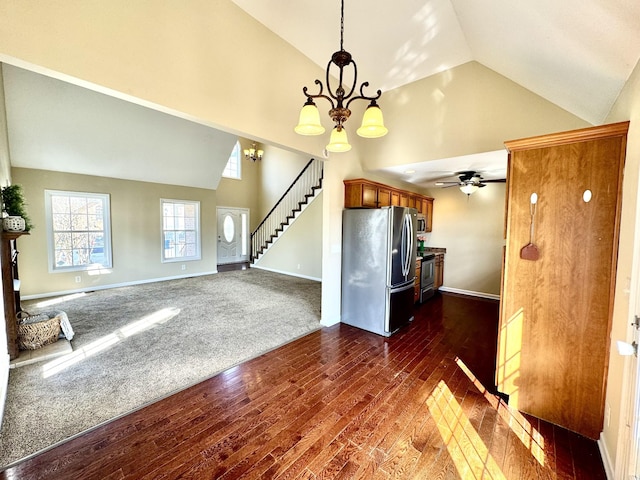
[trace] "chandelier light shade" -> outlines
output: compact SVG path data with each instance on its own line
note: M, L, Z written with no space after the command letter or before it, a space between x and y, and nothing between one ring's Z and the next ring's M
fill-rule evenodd
M244 154L245 158L253 161L254 162L262 159L264 152L262 149L257 149L256 143L252 143L252 147L248 149L244 149Z
M358 135L365 138L376 138L381 137L387 134L388 130L384 125L382 111L374 100L367 108L364 114L361 127L357 131Z
M329 143L326 147L327 150L331 152L340 153L348 151L351 149L351 145L348 143L348 139L346 131L344 128L345 127L337 126L332 129Z
M320 114L314 102L309 98L301 110L298 124L295 128L295 132L301 135L319 135L324 133L325 129L320 122Z
M359 95L352 96L356 92L357 78L357 66L350 53L344 50L343 46L344 26L344 0L341 0L340 50L334 53L327 65L325 81L327 93L323 93L325 86L320 80L316 79L315 83L318 87L318 94L308 93L308 88L303 86L303 94L308 98L300 113L298 125L294 129L296 133L303 135L322 135L326 129L320 124L320 115L317 107L313 100L319 98L324 98L330 103L331 107L329 114L335 125L331 133L330 141L326 148L329 152L345 152L351 149L344 126L351 113L349 106L355 100L359 99L366 100L370 102L364 114L361 127L357 130L357 134L365 138L377 138L386 135L388 131L384 125L382 112L376 101L381 97L382 92L378 89L375 96L365 95L364 88L369 86L369 82L363 82L359 88ZM349 66L353 68L353 82L348 91L343 87L344 69ZM334 91L331 87L330 76L333 66L337 67L338 86Z

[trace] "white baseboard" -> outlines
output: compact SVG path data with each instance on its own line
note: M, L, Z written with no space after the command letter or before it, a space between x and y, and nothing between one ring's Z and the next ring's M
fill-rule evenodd
M443 292L454 293L472 296L478 297L495 300L500 300L500 296L498 295L488 293L472 291L442 286L439 290Z
M612 461L605 443L603 439L602 434L597 442L604 467L607 479L612 480L614 479L614 470Z
M126 286L139 285L148 283L152 283L171 280L217 274L217 270L209 272L194 273L168 277L164 277L112 284L87 287L86 288L36 294L20 296L22 300L27 300L79 293L122 287Z
M255 265L250 265L250 268L262 269L263 270L272 272L291 276L321 282L321 278L313 277L305 275L291 273L291 272L268 268L257 265L253 264Z
M2 425L2 423L8 388L8 384L10 363L10 358L8 354L1 356L0 361L0 428Z

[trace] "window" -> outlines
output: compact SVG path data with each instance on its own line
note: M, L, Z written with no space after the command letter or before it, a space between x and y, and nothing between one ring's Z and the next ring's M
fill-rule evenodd
M237 141L230 156L226 166L222 173L223 177L238 179L241 179L241 149L239 141Z
M102 194L45 190L45 207L47 222L49 261L49 271L54 272L61 271L86 270L96 267L111 268L112 260L110 236L110 203L108 194Z
M162 239L163 243L162 250L162 262L168 262L190 260L200 260L200 254L199 208L199 202L161 199L162 215Z

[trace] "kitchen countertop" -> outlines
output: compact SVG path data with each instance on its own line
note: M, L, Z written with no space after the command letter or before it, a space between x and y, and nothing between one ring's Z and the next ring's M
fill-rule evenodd
M437 256L441 255L443 257L446 252L446 248L430 247L425 247L423 252L417 252L417 259L419 259L423 258L424 254L428 254L432 253L436 255Z

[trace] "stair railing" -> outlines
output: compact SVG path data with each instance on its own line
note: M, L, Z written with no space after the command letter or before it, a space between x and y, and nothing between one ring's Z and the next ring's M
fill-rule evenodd
M286 191L258 226L251 234L251 261L255 260L290 222L294 218L296 213L302 211L302 206L308 203L309 199L315 195L315 191L322 187L323 171L323 162L316 159L311 159L302 170Z

